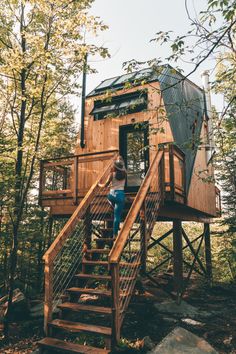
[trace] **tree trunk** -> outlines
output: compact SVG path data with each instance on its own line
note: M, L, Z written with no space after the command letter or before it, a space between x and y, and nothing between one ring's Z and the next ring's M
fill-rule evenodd
M10 260L9 284L8 295L8 302L7 309L5 314L4 323L4 335L7 339L9 335L9 321L11 316L12 302L14 286L14 280L16 271L17 263L18 239L18 235L19 227L23 211L22 190L23 190L22 181L23 152L24 131L25 127L26 115L26 100L25 96L26 90L26 70L24 67L21 71L20 76L21 93L22 97L20 111L19 127L18 131L17 142L17 155L15 169L15 197L13 221L13 239ZM21 6L21 47L23 54L26 52L26 41L24 33L23 35L24 27L24 6L22 3Z

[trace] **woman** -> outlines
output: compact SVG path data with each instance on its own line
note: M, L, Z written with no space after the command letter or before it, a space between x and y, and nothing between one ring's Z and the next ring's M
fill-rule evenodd
M110 184L110 191L108 195L108 200L114 209L113 233L113 237L117 237L119 229L120 221L125 202L125 195L124 190L127 174L124 164L123 160L120 156L119 159L115 161L112 169L110 175L107 180L104 184L99 184L100 187L106 187Z

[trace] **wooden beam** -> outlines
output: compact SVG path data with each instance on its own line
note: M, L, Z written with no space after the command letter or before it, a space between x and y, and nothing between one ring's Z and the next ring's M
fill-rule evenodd
M170 189L171 199L174 200L175 200L175 184L174 167L174 158L173 149L173 145L170 145L169 148L169 161L170 185Z
M74 161L74 178L73 195L73 203L74 205L78 205L78 156L75 156Z
M173 253L172 251L171 255L164 260L159 264L153 268L153 269L148 272L148 274L150 274L154 272L155 270L159 268L167 262L172 258L173 258ZM192 243L196 242L197 241L201 238L202 238L203 234L200 235L193 240ZM189 247L187 246L189 245L185 245L183 248L183 250ZM189 263L185 262L190 268L192 266ZM199 273L199 271L198 270L194 268L195 271ZM156 240L157 241L161 240L160 239ZM202 275L201 272L200 275ZM172 228L171 231L173 230Z
M177 294L178 301L179 299L180 301L180 296L182 292L183 288L183 262L182 241L182 232L181 221L179 220L174 220L173 223L173 257L174 257L173 261L174 281L174 288Z
M64 194L70 194L71 192L71 190L70 189L66 189L64 190L52 190L44 191L42 192L42 196L48 197L49 196L54 196Z
M178 203L166 202L164 206L160 209L160 214L159 212L158 220L170 221L174 219L180 219L183 221L194 221L204 223L212 223L213 221L212 217L208 215L205 215L202 213L185 205L179 204Z
M120 285L119 268L119 264L112 264L111 267L112 287L112 350L117 345L120 339L120 329L121 325L120 318L120 301L119 297L120 293Z
M150 274L152 273L166 263L171 259L173 258L173 255L172 255L168 257L167 258L157 265L146 274Z
M172 257L170 258L172 258L174 254L172 250L171 250L166 246L160 242L158 242L159 245L169 253L170 253ZM194 271L196 271L198 274L203 275L205 274L205 270L203 267L204 271L203 273L199 271L196 267L193 267ZM188 262L183 259L183 264L184 264L190 268L192 267L192 265L188 263ZM196 256L195 252L193 255ZM183 249L186 248L185 246ZM197 257L199 258L198 255Z
M186 234L184 229L182 227L182 234L186 242L192 253L195 258L196 256L196 259L198 263L204 274L206 274L206 270L198 255L192 245L191 242L188 237L187 234Z
M41 161L43 164L43 168L45 169L49 169L57 166L61 167L62 166L69 166L73 164L73 160L69 161L70 160L66 160L64 161L52 162L48 162L46 163Z
M210 231L210 225L207 223L205 223L204 226L204 231L205 249L206 269L206 273L208 281L211 285L213 279L212 274L212 265L211 252L211 248Z
M195 256L191 266L190 270L188 274L187 279L185 282L185 287L182 291L181 296L182 297L187 287L189 281L191 277L191 275L194 269L194 266L196 262L196 256ZM200 251L204 236L204 234L203 234L198 246L196 253L197 256L199 252Z
M53 296L53 264L51 263L45 265L45 271L44 269L45 277L45 286L44 305L44 329L45 335L48 335L48 321L49 323L52 319L52 308L53 304L52 300Z
M163 240L173 232L173 227L172 229L168 231L163 235L159 237L159 238L155 240L156 239L152 238L151 239L155 241L149 245L148 246L148 250L152 248L157 244Z

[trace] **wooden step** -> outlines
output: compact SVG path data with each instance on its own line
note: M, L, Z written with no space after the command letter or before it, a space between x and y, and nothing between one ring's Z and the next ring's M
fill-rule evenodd
M68 353L93 354L109 354L110 352L109 350L97 348L94 347L81 345L63 341L55 338L50 338L48 337L43 339L37 343L40 347L47 349L52 349L60 351L64 353Z
M96 253L102 254L101 253L107 254L110 253L110 249L106 249L100 248L102 249L89 249L85 252L90 254L93 253L91 254Z
M73 287L66 290L66 291L70 293L79 294L87 294L103 296L110 297L111 295L111 291L109 290L94 289L90 288L85 288Z
M67 302L59 305L57 307L63 310L68 310L76 312L82 311L86 311L98 313L103 314L110 314L112 313L112 309L108 307L97 306L81 304Z
M106 275L94 274L80 273L82 274L76 274L75 276L76 278L85 279L99 280L103 280L107 281L111 280L111 276L110 275ZM127 280L132 280L135 278L133 277L120 277L121 282L122 281Z
M66 290L66 291L72 294L87 294L96 295L100 296L111 297L111 290L97 289L89 288L85 288L73 287ZM128 291L123 291L119 294L122 296L126 296L129 294Z
M102 280L108 281L111 280L111 276L109 275L92 274L80 273L82 274L76 274L75 276L76 278L85 279Z
M97 261L88 260L84 259L82 262L82 264L87 265L95 266L99 266L99 265L108 267L109 263L108 261L104 261L96 260ZM125 267L123 266L130 267L135 267L140 265L140 263L134 262L119 262L119 265Z
M99 242L114 242L115 240L115 238L108 238L104 237L106 238L98 238L94 241Z
M86 253L92 254L95 253L104 254L102 253L106 254L109 254L111 250L106 248L107 249L101 248L102 249L98 249L92 248L94 249L90 249L86 250ZM138 252L132 251L123 251L122 254L135 254Z
M95 325L77 322L68 321L66 320L56 319L51 322L49 322L49 326L52 327L75 333L83 331L85 332L89 332L101 334L107 336L111 336L112 331L110 327L99 326Z

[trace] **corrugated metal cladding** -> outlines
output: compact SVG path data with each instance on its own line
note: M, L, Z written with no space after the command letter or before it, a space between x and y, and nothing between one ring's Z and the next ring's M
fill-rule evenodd
M89 97L102 94L108 90L112 92L123 87L127 81L132 83L135 85L139 85L141 80L147 82L159 81L168 118L175 142L185 153L186 159L186 187L188 191L193 171L193 168L196 155L200 138L200 134L205 110L204 95L204 91L187 79L183 80L185 77L168 65L167 65L160 68L156 71L150 69L146 69L127 75L127 74L111 79L105 80L86 97Z
M177 145L184 151L186 158L186 187L188 191L193 170L194 163L199 143L202 124L205 110L204 93L201 89L188 80L183 80L183 76L170 67L166 67L163 71L159 78L161 88L164 102L174 139Z

